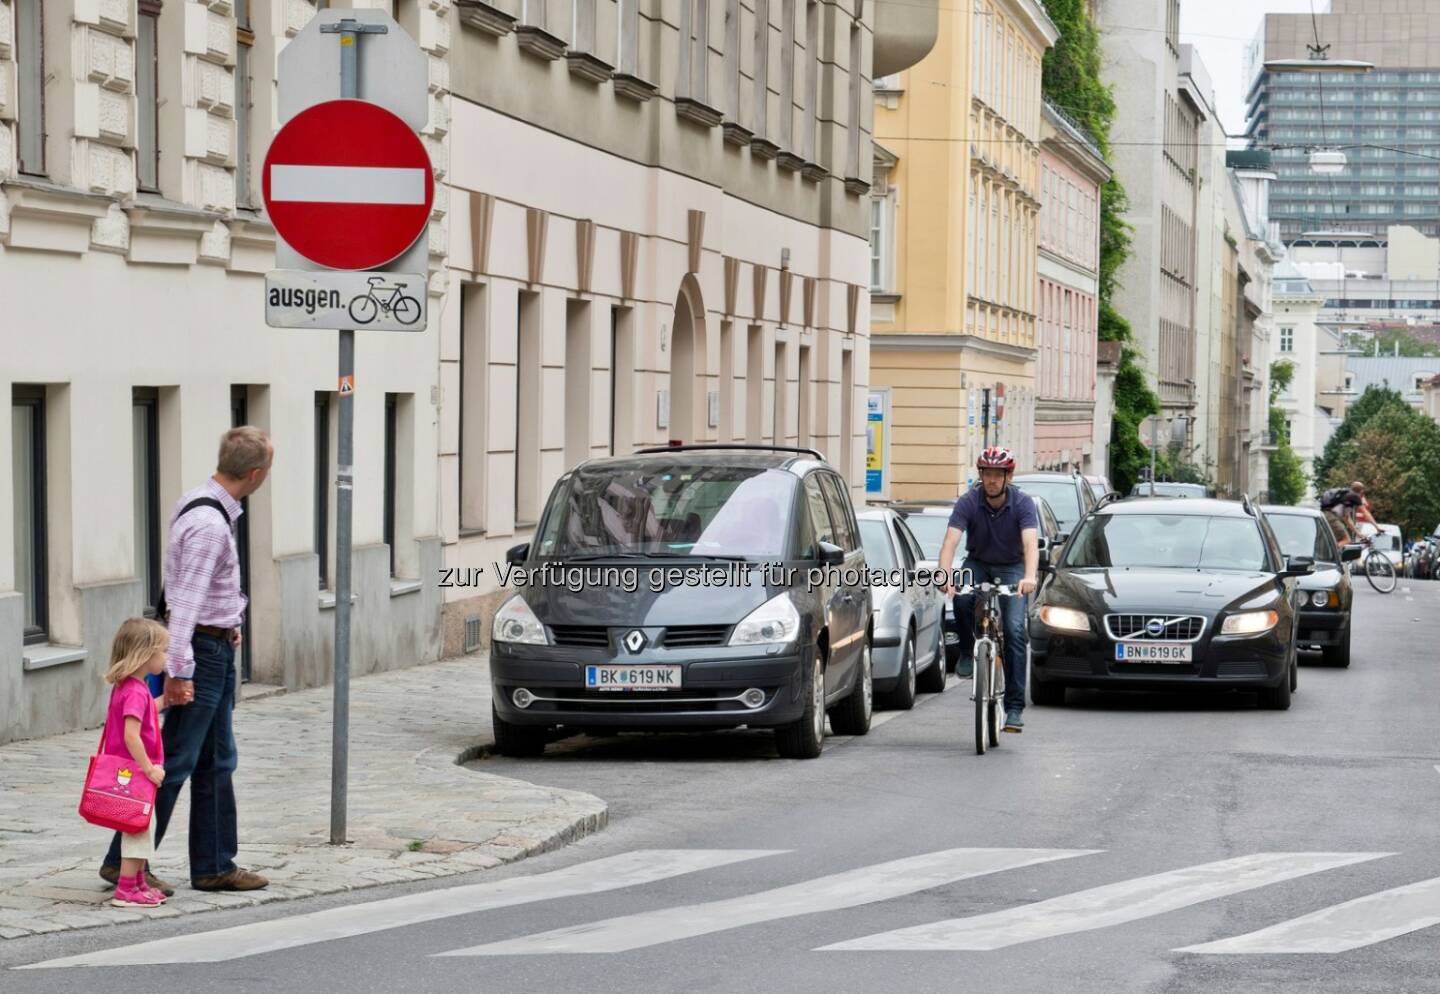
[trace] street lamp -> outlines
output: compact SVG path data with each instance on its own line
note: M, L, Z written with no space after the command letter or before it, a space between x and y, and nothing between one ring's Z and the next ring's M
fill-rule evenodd
M1307 45L1309 59L1281 59L1265 61L1264 68L1267 72L1284 73L1365 74L1375 69L1374 64L1360 60L1333 60L1328 58L1329 45Z
M1315 149L1310 152L1309 163L1311 171L1318 174L1327 175L1337 174L1343 171L1347 163L1347 158L1344 152L1333 149Z

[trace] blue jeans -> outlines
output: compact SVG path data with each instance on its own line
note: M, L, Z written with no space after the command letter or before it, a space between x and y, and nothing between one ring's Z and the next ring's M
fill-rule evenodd
M238 850L236 806L232 778L238 759L232 724L235 695L234 649L226 640L198 632L192 642L195 662L193 702L184 706L173 706L166 710L162 731L165 754L165 780L157 793L155 815L155 846L161 844L181 789L188 779L192 785L189 831L189 856L191 880L224 874L235 868L234 858ZM106 866L120 866L120 837L117 833L104 860Z
M1027 674L1028 629L1026 623L1026 598L1002 597L999 601L1004 632L1004 665L1005 681L1004 705L1006 711L1024 711ZM972 594L958 595L955 599L954 611L960 638L961 653L964 658L973 658L976 625L975 612L976 595ZM1025 576L1023 563L994 566L967 559L963 567L970 571L974 583L994 582L1014 586Z

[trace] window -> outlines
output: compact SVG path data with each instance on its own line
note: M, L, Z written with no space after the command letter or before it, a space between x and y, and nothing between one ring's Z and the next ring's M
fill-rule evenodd
M787 413L788 379L787 347L785 343L777 340L774 347L773 391L773 410L772 443L776 445L786 444L788 422Z
M812 528L816 541L836 545L840 544L837 540L828 505L820 485L820 473L813 473L804 480L804 490Z
M141 191L159 192L158 158L158 26L161 4L152 0L141 0L138 12L136 44L136 74L135 83L137 98L136 171L137 186Z
M134 482L134 543L136 576L141 582L143 612L148 617L154 617L161 583L161 557L158 419L158 393L155 389L135 388L132 399L132 423Z
M530 526L536 522L539 505L539 487L540 419L541 319L540 296L535 292L520 291L517 312L517 337L516 402L514 448L515 471L514 488L515 523L519 526Z
M385 396L384 417L383 539L389 551L389 572L392 577L396 575L395 563L396 555L396 500L398 421L398 395L388 392Z
M1294 331L1293 327L1281 327L1279 337L1279 351L1282 353L1289 353L1293 352L1294 338Z
M596 33L596 0L573 0L572 11L572 49L578 52L591 53L595 51Z
M486 410L489 393L489 369L487 343L486 286L465 282L460 292L459 396L457 457L459 461L460 507L459 524L461 531L480 531L485 529L487 496L485 486L489 458Z
M12 469L14 513L15 583L23 598L23 637L26 644L46 641L48 630L48 563L47 559L45 427L44 388L18 386L12 387Z
M250 0L236 0L237 42L234 74L236 131L235 138L235 163L236 207L243 208L251 206L252 200L250 147L252 130L251 112L253 104L252 75L254 34L250 22Z
M841 436L839 442L841 449L839 465L842 473L846 478L850 478L852 453L854 445L853 433L854 395L854 350L844 350L842 354L841 367L841 401L840 422Z
M43 0L12 0L15 23L15 56L18 63L17 84L18 107L17 126L17 164L20 173L39 175L45 174L45 114L44 83L46 72L44 53Z
M849 32L850 50L849 77L849 118L847 168L846 177L859 178L861 166L860 157L862 114L862 37L858 26L852 25Z
M591 338L591 305L588 301L570 300L566 302L566 351L564 373L564 445L566 466L573 466L589 458L592 426L590 402L592 379Z
M811 348L802 345L799 349L798 385L798 435L797 444L802 447L809 447L813 444L811 423L813 406Z
M740 0L725 0L725 39L724 44L725 102L724 111L728 119L738 124L741 120L740 92L741 60L741 11Z
M689 97L703 104L708 103L709 5L707 0L681 0L680 44L676 96Z
M331 492L330 481L330 416L331 394L326 391L316 391L314 397L314 440L313 507L314 531L313 547L318 559L318 587L323 590L329 586L329 505Z
M762 140L767 137L769 38L769 7L768 0L755 0L754 73L753 87L754 101L753 133Z
M790 149L794 147L795 57L795 44L796 0L782 0L782 31L781 72L778 129L778 141L783 148Z
M819 97L819 70L820 66L819 49L820 3L816 0L809 0L806 5L806 58L803 127L800 153L807 162L818 162L816 147ZM898 87L898 75L895 80Z
M617 40L618 62L618 71L624 75L639 77L638 54L639 14L638 9L639 0L619 0L618 36Z
M858 548L858 525L850 511L849 502L846 498L845 487L836 476L830 473L821 473L821 482L829 505L836 541L847 553Z

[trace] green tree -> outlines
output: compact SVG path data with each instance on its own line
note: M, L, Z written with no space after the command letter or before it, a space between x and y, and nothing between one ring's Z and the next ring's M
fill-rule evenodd
M1159 400L1150 388L1140 367L1128 322L1112 304L1119 272L1130 252L1130 228L1123 219L1129 203L1122 184L1114 176L1101 188L1098 339L1124 343L1115 388L1115 413L1109 455L1109 471L1112 484L1122 493L1128 492L1149 463L1149 452L1141 441L1140 431L1145 418L1159 410ZM1112 91L1103 82L1099 32L1089 14L1089 0L1047 0L1046 8L1060 32L1060 38L1044 57L1041 87L1046 98L1092 135L1107 162L1111 160L1110 129L1116 109Z
M1271 363L1268 416L1268 429L1276 444L1268 459L1269 499L1271 503L1294 506L1305 496L1307 482L1301 461L1292 447L1284 412L1277 404L1278 398L1293 383L1294 365L1286 360Z
M1342 450L1366 425L1369 421L1386 408L1394 408L1404 411L1411 410L1400 393L1392 389L1372 385L1368 387L1357 401L1348 408L1345 418L1327 443L1321 455L1314 463L1314 477L1318 494L1328 487L1341 484L1330 482L1333 470ZM1343 482L1349 483L1353 476Z
M1403 404L1386 403L1364 422L1363 426L1341 446L1325 481L1328 486L1341 486L1358 479L1365 483L1367 498L1378 521L1399 525L1406 537L1429 532L1440 522L1440 425L1427 416Z

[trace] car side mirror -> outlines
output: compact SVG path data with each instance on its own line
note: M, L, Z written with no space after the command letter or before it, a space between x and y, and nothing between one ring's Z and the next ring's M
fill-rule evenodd
M821 541L819 545L819 553L818 560L822 565L835 566L843 565L845 558L844 550L834 544Z
M1312 557L1298 556L1286 558L1286 569L1282 572L1283 576L1295 577L1312 575L1314 571L1314 561Z
M1364 546L1357 544L1348 544L1341 548L1341 562L1348 562L1358 561L1362 557L1364 550Z
M1037 538L1037 548L1041 553L1045 553L1050 548L1050 540L1042 535Z
M527 560L530 548L530 543L522 543L509 548L506 553L506 560L507 564L518 565L522 564Z

